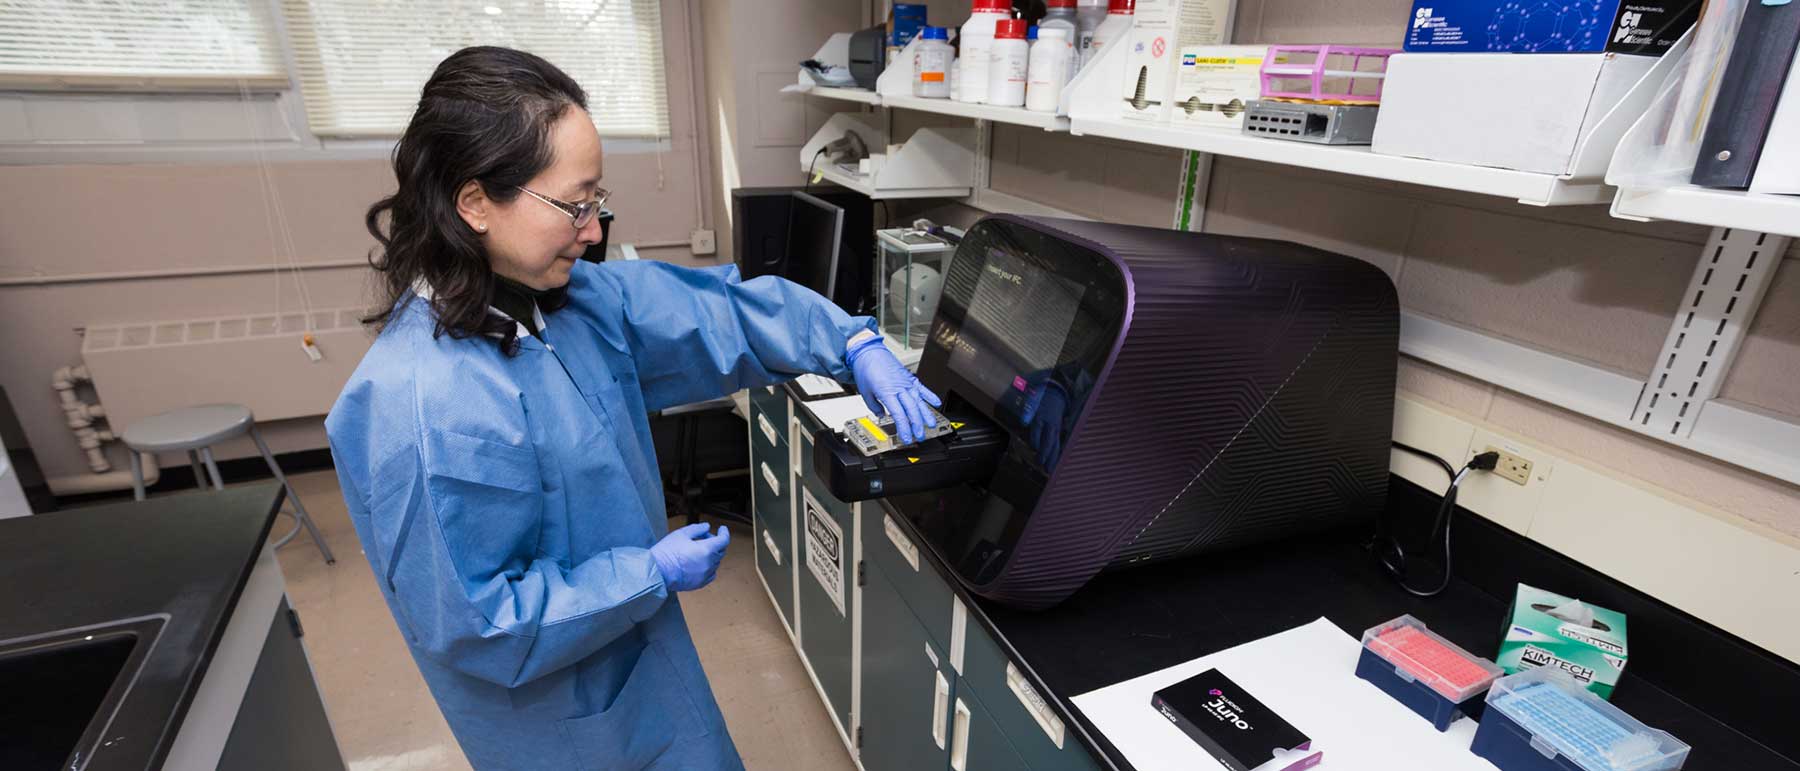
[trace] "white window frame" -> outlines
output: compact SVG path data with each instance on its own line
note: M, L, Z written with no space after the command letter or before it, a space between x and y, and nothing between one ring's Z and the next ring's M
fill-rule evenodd
M210 89L186 88L165 93L148 93L118 86L58 90L0 88L0 165L175 163L223 163L368 160L389 158L397 137L338 139L312 135L295 71L297 63L280 0L258 0L269 6L286 75L286 85L250 87L250 106L243 109L244 91L235 87ZM123 116L154 124L162 121L170 112L198 108L223 109L226 104L248 111L248 121L263 128L260 138L188 139L174 133L155 133L132 139L63 140L54 138L6 140L7 126L27 124L27 110L48 105L66 107L70 113L93 114L94 128ZM692 9L664 8L663 19L663 50L665 67L678 57L694 56L693 42L684 25L699 23ZM613 138L605 142L608 155L666 154L676 149L673 136L656 139ZM672 134L681 122L677 115L695 107L673 97L676 90L670 83L668 103Z

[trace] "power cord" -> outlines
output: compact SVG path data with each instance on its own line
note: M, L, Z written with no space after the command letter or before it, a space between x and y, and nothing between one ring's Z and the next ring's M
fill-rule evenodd
M826 153L826 148L822 146L815 153L810 160L803 185L803 192L810 191L810 186L813 181L814 169L818 157Z
M1436 596L1446 590L1453 578L1451 542L1451 522L1460 485L1471 471L1490 471L1497 466L1499 454L1492 451L1477 454L1460 470L1455 470L1451 464L1435 454L1395 440L1393 447L1435 462L1451 479L1436 516L1428 541L1441 529L1443 533L1443 578L1434 589L1424 590L1416 588L1407 581L1405 551L1398 539L1390 535L1378 533L1374 545L1382 551L1378 556L1383 567L1404 590L1417 597L1427 598Z

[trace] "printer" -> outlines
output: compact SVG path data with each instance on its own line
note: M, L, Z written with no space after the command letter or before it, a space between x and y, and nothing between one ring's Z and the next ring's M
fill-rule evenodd
M1057 604L1100 572L1372 521L1385 504L1397 361L1398 301L1386 273L1359 260L1292 243L1072 220L994 214L970 228L951 260L918 369L919 379L941 396L956 432L886 456L865 457L829 427L815 437L815 465L833 494L844 500L882 500L916 529L973 592L1006 605L1036 609Z

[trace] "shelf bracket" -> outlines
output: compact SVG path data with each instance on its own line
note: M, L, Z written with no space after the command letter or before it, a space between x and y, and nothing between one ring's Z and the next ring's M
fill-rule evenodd
M1633 411L1632 421L1639 430L1679 441L1690 437L1702 406L1715 397L1790 241L1787 237L1751 231L1715 228L1701 255L1655 365Z

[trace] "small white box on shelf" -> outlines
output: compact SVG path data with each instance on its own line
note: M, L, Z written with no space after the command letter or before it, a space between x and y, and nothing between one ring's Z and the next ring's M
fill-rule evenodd
M1583 145L1660 59L1607 53L1532 56L1498 53L1494 54L1398 54L1390 58L1372 148L1376 154L1411 157L1564 176L1600 177L1611 153L1579 153ZM1630 117L1611 123L1619 128L1630 125Z
M1260 97L1260 70L1268 50L1266 46L1230 45L1183 46L1177 65L1179 71L1171 101L1171 123L1183 127L1241 129L1246 105Z
M1128 120L1161 123L1169 122L1181 51L1186 47L1224 43L1229 37L1233 3L1229 0L1140 0L1136 6L1134 22L1124 39L1127 54L1120 115Z
M1750 192L1795 195L1800 195L1800 58L1797 58L1788 75L1750 186Z

